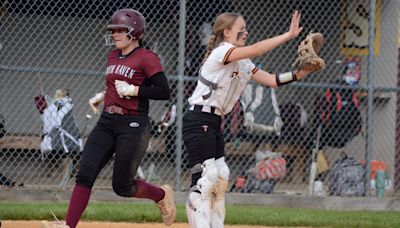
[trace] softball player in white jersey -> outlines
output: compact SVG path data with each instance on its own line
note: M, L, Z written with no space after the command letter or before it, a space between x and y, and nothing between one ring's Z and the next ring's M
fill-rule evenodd
M224 142L223 135L220 129L221 123L221 116L230 112L242 93L247 82L251 79L265 86L276 87L298 80L309 74L309 71L301 70L294 72L288 72L280 74L271 74L256 67L249 58L259 56L268 52L282 44L297 37L303 28L299 27L300 15L296 10L292 16L289 32L285 33L272 38L263 40L254 44L247 46L245 44L248 34L245 21L241 15L234 13L224 13L218 16L214 22L213 33L210 38L204 62L201 68L198 83L192 95L189 99L190 109L185 115L183 121L183 137L192 174L192 181L186 208L190 228L220 228L224 226L225 210L225 201L224 197L228 184L230 171L224 159Z

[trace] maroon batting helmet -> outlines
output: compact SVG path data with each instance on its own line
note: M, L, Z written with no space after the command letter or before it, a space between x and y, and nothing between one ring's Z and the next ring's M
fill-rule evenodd
M131 9L120 9L115 12L112 16L110 21L106 28L108 29L106 30L121 29L126 29L128 30L127 34L130 35L133 40L139 40L143 38L143 36L145 28L145 19L144 17L139 11Z

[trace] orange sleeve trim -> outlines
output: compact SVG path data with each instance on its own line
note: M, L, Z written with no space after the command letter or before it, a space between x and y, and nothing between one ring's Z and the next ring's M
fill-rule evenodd
M230 55L235 48L236 47L233 47L229 49L225 55L222 62L225 66L227 64L230 62L227 62L228 59Z
M252 69L252 74L254 75L259 69L260 68L256 67Z

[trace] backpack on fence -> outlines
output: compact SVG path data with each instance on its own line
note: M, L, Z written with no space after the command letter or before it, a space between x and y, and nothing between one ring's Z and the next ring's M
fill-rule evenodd
M342 148L356 136L361 132L362 126L362 119L358 101L355 93L350 89L327 89L322 100L319 105L321 122L323 127L321 140L321 144L335 148Z
M336 160L329 172L328 177L328 190L331 196L363 196L365 191L364 184L364 176L365 168L357 161L353 157L349 157L342 151L340 159Z

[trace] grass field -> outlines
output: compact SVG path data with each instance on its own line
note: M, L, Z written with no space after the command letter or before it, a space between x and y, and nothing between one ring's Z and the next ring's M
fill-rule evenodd
M322 227L394 227L400 227L400 212L368 211L333 211L310 209L284 208L271 208L256 206L231 206L230 204L227 208L226 224L242 224L253 225L276 226L299 226ZM159 212L155 205L150 203L123 203L101 202L91 202L83 215L82 220L89 221L140 222L138 223L157 222L161 222ZM0 201L0 220L54 220L49 210L54 212L59 219L64 219L67 203L16 203ZM186 216L183 205L178 205L177 217L176 222L187 222Z

